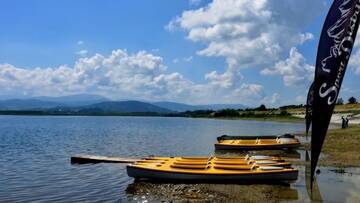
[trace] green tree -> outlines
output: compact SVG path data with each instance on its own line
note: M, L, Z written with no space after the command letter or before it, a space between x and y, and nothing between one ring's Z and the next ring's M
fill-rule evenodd
M234 109L224 109L220 110L214 113L214 117L238 117L240 115L238 111Z
M266 111L267 109L265 105L263 104L262 104L256 109L259 111Z
M335 103L338 105L343 105L344 103L343 99L342 98L338 98L337 102Z
M357 99L354 97L350 97L348 100L348 104L357 104Z

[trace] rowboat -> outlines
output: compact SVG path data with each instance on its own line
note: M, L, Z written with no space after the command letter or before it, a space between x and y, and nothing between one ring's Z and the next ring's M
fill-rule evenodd
M293 137L278 137L274 138L264 137L247 137L237 136L236 139L218 139L218 141L215 145L215 149L218 150L256 150L279 149L293 149L299 147L301 144L297 138Z
M217 137L217 139L218 141L223 140L240 140L238 139L246 140L250 140L258 138L259 139L268 139L285 138L295 138L295 136L291 134L285 133L287 134L279 135L267 135L249 136L244 136L224 135Z
M297 179L298 174L298 170L291 167L289 163L277 157L261 156L247 156L243 157L149 157L131 164L127 165L127 172L129 176L138 179L172 180L179 181L219 181L223 182L228 181L292 181Z

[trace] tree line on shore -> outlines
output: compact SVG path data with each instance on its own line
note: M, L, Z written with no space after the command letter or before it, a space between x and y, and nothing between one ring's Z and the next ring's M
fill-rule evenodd
M187 111L183 112L174 114L174 116L178 116L191 117L197 117L230 118L254 118L275 117L291 117L291 114L285 109L272 108L268 108L263 104L261 104L261 105L255 108L237 109L222 109L217 111L209 110L208 110Z
M281 106L278 108L267 108L263 103L259 106L254 108L236 109L223 109L215 111L213 110L199 110L180 112L163 113L149 112L132 112L123 113L119 112L109 113L102 113L80 112L75 113L73 112L58 112L36 111L0 111L0 114L5 115L80 115L109 116L154 116L177 117L192 117L215 118L295 118L287 111L290 109L296 109L305 108L305 105L301 104L297 105L291 105ZM357 104L358 102L355 97L350 97L347 102L347 104ZM337 105L344 105L344 102L342 98L337 99Z
M358 102L356 98L352 96L348 99L347 105L348 104L357 104ZM343 105L344 104L344 100L340 97L340 99L339 97L336 104L339 105Z
M302 104L296 105L289 105L281 106L278 108L268 108L263 104L255 108L237 109L222 109L217 111L207 110L187 111L176 114L186 117L203 117L226 118L269 118L273 117L288 118L293 118L292 116L288 111L288 109L294 109L305 108L306 106ZM356 98L352 96L348 100L347 104L357 104L358 102ZM338 98L337 105L344 105L344 102L342 98Z

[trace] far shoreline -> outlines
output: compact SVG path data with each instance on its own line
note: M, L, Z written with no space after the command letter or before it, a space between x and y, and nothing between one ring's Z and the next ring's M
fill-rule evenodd
M102 117L111 116L128 117L132 116L147 117L170 117L193 118L217 119L222 120L254 120L258 121L281 122L286 122L297 123L304 122L304 119L290 115L281 116L279 115L272 115L266 116L268 115L250 116L218 116L216 117L208 115L187 115L183 113L177 113L165 114L153 112L140 112L118 113L57 113L59 112L54 113L42 111L14 111L0 111L0 115L3 116L9 115L10 116L97 116Z
M22 110L0 110L0 115L11 115L34 116L121 116L158 117L172 117L195 118L217 119L226 120L248 120L276 122L299 123L305 123L305 114L306 108L302 105L292 105L275 108L267 108L263 105L256 108L238 109L234 109L204 110L183 111L157 112L116 112L106 111L99 109L77 110L78 111L70 110L58 110L44 109ZM342 116L350 118L350 123L355 124L360 124L360 104L344 104L335 106L334 112L330 124L341 124Z

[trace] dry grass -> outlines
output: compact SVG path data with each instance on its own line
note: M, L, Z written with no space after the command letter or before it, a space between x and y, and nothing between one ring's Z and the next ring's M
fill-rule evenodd
M329 130L326 138L324 144L322 152L327 156L319 162L320 165L331 166L343 167L356 166L360 166L360 125L355 125L350 127L347 129L339 129Z
M356 111L360 111L360 104L346 104L344 105L338 105L335 107L335 111L337 112L341 112Z

